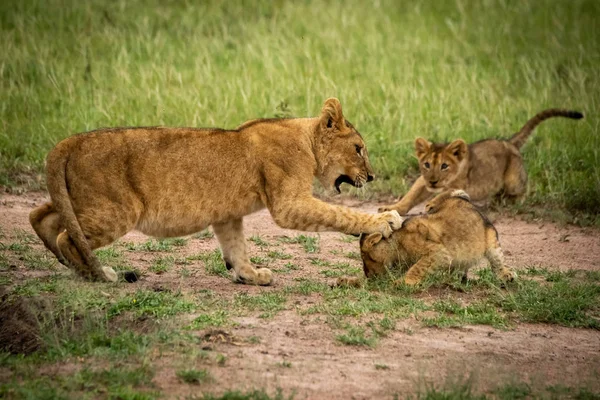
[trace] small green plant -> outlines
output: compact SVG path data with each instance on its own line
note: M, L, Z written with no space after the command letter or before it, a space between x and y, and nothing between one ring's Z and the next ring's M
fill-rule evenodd
M343 344L347 345L356 346L363 346L374 347L376 343L376 339L372 336L367 335L364 328L357 326L350 326L346 329L346 333L336 336L336 339Z
M200 232L196 233L197 234L192 235L192 238L202 240L211 239L214 237L214 233L210 230L209 229L205 229Z
M225 277L229 277L229 273L222 259L221 253L219 249L216 249L211 252L200 254L196 257L204 262L207 273L211 275L215 275Z
M254 257L250 257L250 261L254 264L259 265L263 265L265 266L269 264L271 260L267 257L253 256Z
M253 335L249 337L248 336L247 342L253 344L260 344L262 340L261 337Z
M248 240L252 242L256 245L260 247L265 247L269 246L269 243L263 239L258 235L252 235Z
M219 327L224 325L228 323L229 319L227 312L224 310L219 310L210 313L202 314L197 317L192 321L190 325L190 329L198 330L203 329L210 327Z
M374 365L376 370L388 370L391 368L388 365L384 364L376 364Z
M218 366L225 366L227 361L227 356L225 356L225 355L220 353L215 356L215 360Z
M267 254L267 256L273 259L278 259L285 260L293 258L293 256L292 255L277 251L269 251Z
M176 376L182 381L189 384L199 384L213 380L209 372L209 371L203 369L197 370L199 369L186 369L184 370L180 370L176 371Z
M174 247L181 247L187 245L187 239L183 238L168 238L166 239L151 239L143 243L136 245L132 243L125 243L126 248L131 251L159 252L172 252Z
M292 367L292 363L286 360L284 360L277 364L281 367L286 368L290 368Z
M150 271L151 271L158 275L163 274L168 271L172 268L175 261L174 257L169 256L164 257L159 257L155 259L150 267Z
M345 243L350 243L358 241L359 239L358 237L350 235L341 235L339 240Z
M287 236L281 236L278 240L283 243L294 244L301 244L304 249L306 253L316 253L320 251L319 245L319 241L318 237L315 237L303 235L298 235L298 236L291 238Z

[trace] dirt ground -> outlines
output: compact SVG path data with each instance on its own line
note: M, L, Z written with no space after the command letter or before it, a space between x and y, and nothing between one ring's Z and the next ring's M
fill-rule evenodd
M301 315L289 307L270 319L251 317L237 318L237 326L227 330L235 338L262 337L260 343L215 342L212 347L228 357L226 366L210 369L215 378L213 383L203 386L203 390L244 389L263 388L270 392L281 387L285 393L296 393L295 398L359 399L390 398L395 394L410 393L433 382L446 383L471 377L474 387L484 390L495 387L502 382L528 382L541 385L558 384L575 387L584 386L596 390L600 390L600 331L568 328L552 325L520 324L507 330L501 330L481 325L450 329L427 328L410 318L403 321L373 348L342 345L331 339L336 336L327 324L313 316ZM548 222L528 223L517 219L500 216L495 221L508 264L520 268L535 266L558 269L600 270L600 232L571 226L561 227ZM293 283L294 278L308 277L326 282L331 280L319 273L319 267L310 263L309 256L297 245L279 244L277 249L293 255L295 261L301 268L286 274L278 274L272 287L255 287L236 285L221 277L207 275L201 265L185 280L174 273L148 274L135 284L139 287L162 285L190 290L209 288L218 293L240 292L252 294L277 290ZM32 232L27 220L28 211L47 200L45 193L31 193L23 196L3 195L0 199L0 225L5 233L17 228ZM157 371L154 381L162 392L173 397L198 394L198 388L182 384L175 375L167 353L154 358L153 364ZM256 235L273 244L280 235L296 236L300 232L281 229L275 225L267 211L263 210L245 218L245 237ZM359 251L357 242L342 241L340 233L321 233L319 259L335 262L340 260L340 254ZM184 251L191 254L214 249L218 246L216 238L201 240L190 240ZM136 253L130 261L139 269L149 262L146 255ZM148 240L143 234L133 232L124 237L124 241L141 242ZM306 305L315 300L310 295L291 299L291 304ZM364 211L376 212L377 203L354 204ZM248 241L251 255L260 255L261 249ZM18 266L14 271L15 277L27 272ZM356 267L360 267L360 260L351 260ZM268 268L278 268L276 262Z

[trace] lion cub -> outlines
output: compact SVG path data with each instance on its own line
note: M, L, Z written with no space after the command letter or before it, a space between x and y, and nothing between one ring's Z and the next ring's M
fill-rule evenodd
M47 183L51 201L30 212L30 223L47 248L54 253L59 261L88 279L116 281L118 277L112 268L101 265L93 250L107 245L134 229L155 237L173 237L190 235L211 225L219 242L227 269L233 270L234 282L267 285L272 282L272 272L266 268L253 268L248 256L243 231L243 217L264 208L268 209L275 222L283 228L311 231L337 231L353 234L378 232L387 237L403 223L397 212L368 214L319 201L312 194L313 178L318 178L325 187L338 189L343 182L359 187L374 179L365 143L358 131L345 119L340 102L334 98L326 100L318 117L248 121L234 130L190 128L145 127L103 129L69 137L56 145L47 157Z
M584 118L580 112L557 109L548 109L537 114L524 125L521 130L507 140L488 139L468 145L462 139L458 139L449 144L432 143L422 138L416 138L415 148L421 174L408 192L396 204L380 208L379 211L395 210L402 214L406 214L415 206L424 201L433 194L448 189L462 189L468 193L473 202L486 202L490 197L500 194L512 199L520 198L525 194L527 179L522 157L519 150L536 126L546 119L559 116L574 119Z
M504 281L512 281L515 276L514 272L503 264L503 257L495 228L486 217L481 214L469 200L469 196L463 190L455 190L441 193L426 205L426 214L410 218L404 221L402 228L396 231L387 240L378 233L362 235L360 242L361 255L365 274L367 278L385 274L387 269L395 265L410 266L403 279L406 284L413 285L417 284L429 273L441 269L458 269L464 271L465 277L468 269L485 257L498 277ZM337 285L359 286L363 279L355 277L343 277L338 279Z

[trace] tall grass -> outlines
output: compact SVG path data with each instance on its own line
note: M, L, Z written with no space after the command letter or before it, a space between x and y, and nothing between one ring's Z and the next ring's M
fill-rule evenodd
M28 182L43 170L44 156L57 141L71 134L104 126L161 125L234 127L248 119L259 117L317 115L324 99L333 95L341 99L345 113L366 139L378 178L369 188L401 195L417 172L411 144L417 135L441 141L461 137L469 141L490 137L506 137L521 127L535 113L550 106L581 110L587 115L584 121L549 120L540 125L523 151L530 177L530 204L541 203L577 212L598 213L600 206L600 146L598 109L600 104L600 3L594 0L462 1L295 1L140 1L6 0L0 6L0 185Z

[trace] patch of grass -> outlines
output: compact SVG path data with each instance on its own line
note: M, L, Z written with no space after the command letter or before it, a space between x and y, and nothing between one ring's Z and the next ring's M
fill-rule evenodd
M273 259L278 259L283 260L292 259L293 257L292 255L277 251L269 251L267 254L267 256Z
M53 254L46 252L40 252L32 250L25 253L22 257L23 262L25 267L31 270L54 270L54 268L57 264L57 261Z
M198 330L205 329L209 327L219 327L225 325L229 323L229 318L228 313L224 310L218 310L208 313L202 314L197 317L190 323L189 328L194 330Z
M255 390L246 392L234 391L227 391L221 395L203 394L202 397L193 397L193 399L206 400L292 400L294 396L293 394L288 397L284 397L282 390L278 388L274 396L270 396L268 393L263 390Z
M253 344L257 344L261 343L262 340L261 337L255 335L251 335L253 336L248 337L247 342Z
M279 311L285 309L287 298L285 294L281 292L265 292L260 294L252 296L245 293L239 293L234 296L234 306L244 308L253 311L260 311L264 312L259 317L270 317Z
M126 248L130 251L159 252L170 252L174 251L174 247L181 247L187 245L187 239L183 238L167 238L163 239L151 239L141 244L125 243Z
M322 293L331 289L324 283L314 280L304 278L300 278L295 281L298 282L291 286L287 286L283 289L285 293L294 294L298 294L302 295L307 296L313 293Z
M346 345L357 346L363 346L374 347L376 343L376 338L371 335L367 335L364 328L355 326L349 326L344 334L337 335L336 338L339 342Z
M260 247L268 247L269 245L269 243L263 239L258 235L252 235L248 240L252 242L256 245Z
M600 286L594 283L574 283L569 279L563 276L548 283L542 283L530 280L519 280L518 289L507 293L498 292L495 302L505 311L516 314L516 318L522 321L544 323L552 323L567 326L575 327L600 328L598 301L600 297Z
M214 251L200 254L196 257L204 262L207 273L211 275L215 275L223 277L229 277L230 275L223 261L221 253L219 249L212 250Z
M209 371L203 369L197 370L199 369L186 369L184 370L180 370L176 371L176 376L182 381L189 384L199 384L211 381L213 379Z
M291 272L292 271L299 270L302 268L296 264L289 262L288 262L281 268L273 268L272 270L273 272L284 273L286 274Z
M463 306L452 300L440 300L433 303L433 310L437 311L440 315L430 318L423 318L422 322L427 326L447 327L462 326L468 324L480 324L489 325L500 328L507 327L508 321L506 317L500 314L494 306L486 302L475 302L469 305Z
M285 360L278 363L278 366L285 368L290 368L292 367L292 363L288 361Z
M214 238L214 234L211 230L207 229L204 230L193 235L192 234L192 238L202 240L210 239Z
M374 366L376 370L388 370L391 368L388 365L384 364L379 364L375 363Z
M156 292L156 291L140 289L119 299L116 303L112 304L107 310L107 314L109 318L119 315L127 311L134 312L137 316L148 315L158 318L162 318L180 313L193 311L196 307L195 303L186 299L180 292L172 293L169 291Z
M149 269L152 273L153 272L157 274L162 274L169 271L175 263L175 259L171 256L167 256L163 257L159 257L153 260L152 264Z
M320 251L319 244L319 238L311 236L303 235L299 235L294 237L282 236L278 238L279 242L290 244L300 244L304 248L305 252L310 253L316 253Z
M345 243L349 243L356 242L359 240L359 237L356 237L352 235L341 235L339 239L341 241Z
M251 263L262 266L266 266L270 263L271 259L267 257L255 256L251 257L250 258Z
M348 258L355 260L361 260L361 258L360 253L356 252L348 252L344 255Z

